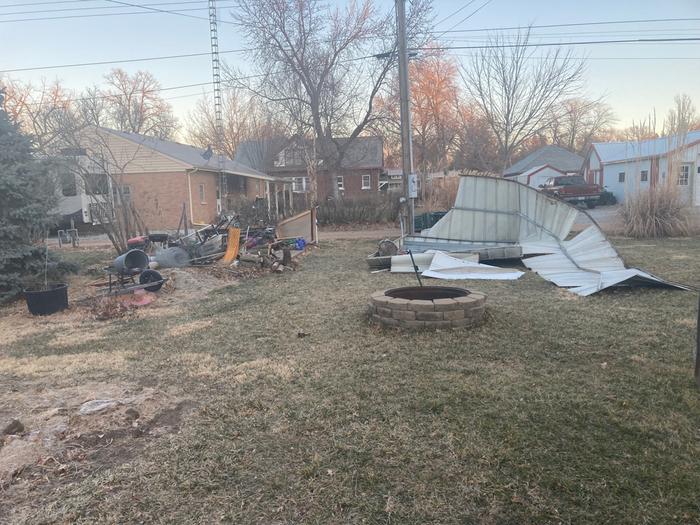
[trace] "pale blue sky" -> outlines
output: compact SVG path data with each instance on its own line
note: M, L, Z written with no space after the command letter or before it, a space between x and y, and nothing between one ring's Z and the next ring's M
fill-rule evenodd
M209 50L208 21L160 13L134 15L3 23L3 21L31 17L139 11L134 8L114 8L115 4L102 0L83 0L73 3L44 4L49 0L31 0L31 6L10 6L14 4L28 4L30 0L0 0L0 70L59 64L202 52ZM605 96L623 125L644 117L655 107L660 120L668 109L676 92L687 92L700 106L700 42L687 43L625 44L574 47L575 53L590 57L586 74L586 93L592 97ZM470 19L460 24L457 29L485 28L537 24L669 18L700 18L700 0L590 0L586 2L546 0L493 0ZM700 21L591 26L534 30L547 42L660 37L700 37ZM165 87L206 82L211 78L209 56L119 65L129 72L148 68ZM100 82L109 65L12 73L13 78L33 80L61 78L69 88L77 89ZM186 88L162 93L173 104L179 117L183 118L196 100L203 88ZM234 25L220 24L220 50L236 49L244 46ZM436 21L445 18L464 5L464 1L435 0ZM457 15L439 25L437 29L447 29L481 5L485 0L476 0ZM206 1L175 6L163 5L163 9L202 9L186 13L206 18ZM485 33L464 33L455 36L455 45L474 45L483 40ZM219 0L222 20L228 20L237 0ZM22 12L88 7L108 7L102 10L62 11L27 14ZM227 54L226 60L245 69L245 64L234 54ZM132 3L160 3L168 0L123 0ZM389 10L393 3L389 0L380 0L380 6Z

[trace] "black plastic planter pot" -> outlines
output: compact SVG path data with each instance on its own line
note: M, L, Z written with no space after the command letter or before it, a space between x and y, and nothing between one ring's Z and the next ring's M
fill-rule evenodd
M26 289L24 292L29 312L34 315L49 315L68 308L68 292L67 294L68 285L64 283L53 283L48 285L48 290L38 290Z

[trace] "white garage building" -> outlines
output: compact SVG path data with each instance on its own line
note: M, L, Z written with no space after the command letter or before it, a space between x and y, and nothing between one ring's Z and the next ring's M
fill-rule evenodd
M689 204L700 206L700 184L697 179L700 168L700 131L691 131L684 137L672 136L640 141L601 143L592 144L584 161L583 172L588 182L598 184L614 194L619 202L624 202L626 195L666 182L676 185Z

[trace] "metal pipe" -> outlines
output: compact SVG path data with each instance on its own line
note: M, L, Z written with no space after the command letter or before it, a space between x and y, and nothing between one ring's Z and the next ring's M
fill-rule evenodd
M414 272L421 288L423 286L419 273L419 269L417 265L415 263L413 255L411 250L409 250L408 253L410 256L414 271Z

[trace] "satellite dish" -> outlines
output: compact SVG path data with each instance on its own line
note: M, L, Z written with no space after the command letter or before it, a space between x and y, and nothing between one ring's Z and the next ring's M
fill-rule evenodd
M210 160L213 155L212 145L208 145L207 149L201 155L206 161Z

